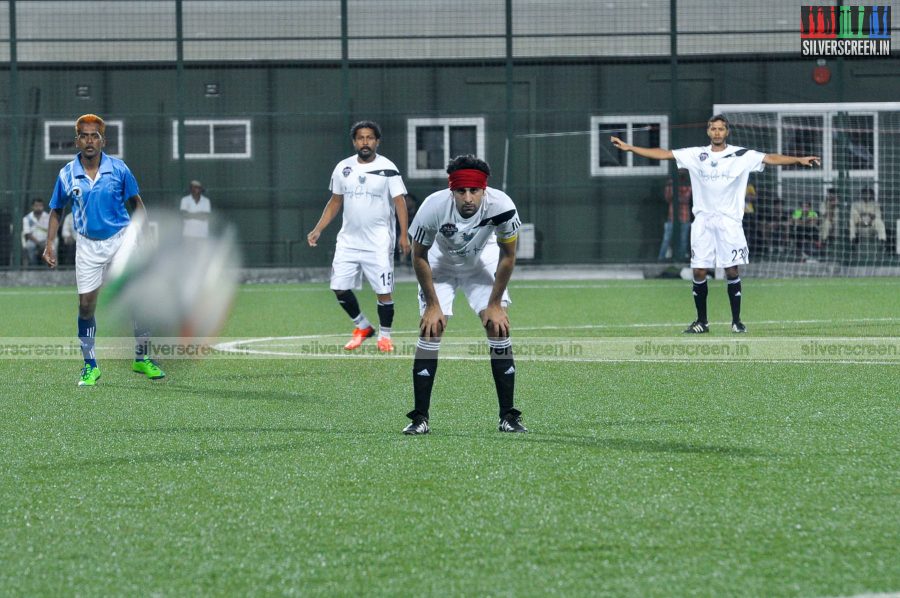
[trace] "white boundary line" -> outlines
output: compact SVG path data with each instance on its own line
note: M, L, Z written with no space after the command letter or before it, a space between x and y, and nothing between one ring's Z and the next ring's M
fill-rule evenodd
M281 357L295 357L309 359L389 359L404 358L409 359L411 355L389 355L365 353L346 353L338 352L319 355L266 349L253 349L245 346L272 341L317 340L332 338L343 339L345 335L337 334L315 334L292 336L273 336L244 339L216 344L213 348L220 351L237 355L251 355ZM887 361L844 359L825 360L821 359L705 359L694 356L670 356L666 358L617 358L561 356L552 356L553 362L602 363L689 363L693 364L724 363L745 364L754 363L777 364L812 364L897 365L897 361ZM821 337L821 342L869 342L877 339L871 337ZM485 359L485 355L461 356L448 355L443 359L455 361L480 361ZM739 341L749 343L770 341L770 338L744 338ZM450 346L460 344L466 345L471 341L461 341L457 343L449 339L442 342ZM537 361L531 356L522 356L522 361ZM271 346L276 347L292 346L282 342ZM682 343L688 339L678 337ZM603 340L601 337L589 340ZM730 341L716 339L726 343ZM637 342L642 337L635 337ZM700 342L707 339L696 339Z

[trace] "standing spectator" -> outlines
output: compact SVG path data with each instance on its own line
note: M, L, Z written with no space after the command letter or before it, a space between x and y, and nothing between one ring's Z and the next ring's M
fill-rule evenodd
M761 222L760 239L762 251L767 257L774 258L780 257L786 250L789 240L789 231L790 221L789 216L784 207L783 201L778 196L770 202L761 202Z
M679 181L679 241L677 247L672 248L672 256L675 261L689 258L688 245L690 230L690 222L692 191L687 171L681 170L678 175ZM674 223L674 213L672 187L671 179L669 179L664 190L664 197L668 207L667 219L664 225L664 233L659 252L658 261L664 261L667 257L672 242Z
M747 185L745 200L743 224L750 251L757 251L759 244L759 223L758 219L759 213L758 196L756 188L752 183Z
M406 193L404 197L407 211L407 219L408 223L411 223L418 209L418 201L416 196L411 193ZM411 252L404 253L399 244L394 249L395 259L410 267L411 265ZM399 218L396 221L396 235L399 240L401 232L400 231L400 223Z
M841 231L841 211L839 198L835 188L831 187L826 190L826 197L821 203L819 213L820 218L819 235L819 243L828 254L833 255L840 249Z
M862 191L859 199L851 204L849 228L849 238L852 243L858 243L861 236L874 236L885 245L887 240L886 227L873 189L867 186Z
M190 193L181 199L180 209L183 219L183 236L187 238L207 238L209 233L209 219L211 212L211 204L209 198L203 194L205 190L200 181L192 180L189 186Z
M32 211L23 218L22 239L23 256L29 266L36 266L39 262L39 257L44 251L47 244L50 215L44 210L45 206L43 199L35 198L32 204Z

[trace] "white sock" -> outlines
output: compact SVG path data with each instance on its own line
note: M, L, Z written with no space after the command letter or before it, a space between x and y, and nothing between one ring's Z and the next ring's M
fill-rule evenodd
M367 319L362 312L353 320L357 328L364 329L371 327L371 323Z
M391 337L391 328L387 327L380 327L379 334L379 338L385 338L390 339Z

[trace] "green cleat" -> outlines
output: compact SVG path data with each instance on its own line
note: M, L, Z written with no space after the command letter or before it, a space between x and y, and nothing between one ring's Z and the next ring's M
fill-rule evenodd
M88 365L90 364L85 363L81 373L81 376L78 382L78 386L94 386L101 377L101 372L99 367Z
M132 365L133 372L145 374L149 379L154 380L165 378L165 374L153 360L146 356L141 360L135 360Z

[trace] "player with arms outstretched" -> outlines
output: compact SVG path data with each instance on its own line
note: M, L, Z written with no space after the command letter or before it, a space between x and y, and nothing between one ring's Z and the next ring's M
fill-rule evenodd
M510 302L507 287L515 265L516 242L520 221L513 200L502 191L486 186L491 167L484 161L470 155L455 158L448 164L449 188L431 194L421 205L409 230L412 238L413 264L419 284L420 332L413 367L414 410L406 414L412 421L402 430L405 435L427 434L431 395L436 373L440 342L447 325L457 290L462 290L471 307L480 318L488 338L491 367L499 405L499 430L503 432L528 432L521 422L521 412L514 408L515 365L513 356L507 307Z
M688 333L707 333L709 329L707 314L707 270L716 267L725 268L727 288L732 314L732 333L743 333L747 331L740 318L742 288L738 266L749 263L749 252L742 225L747 184L750 173L762 171L765 166L801 165L811 166L820 164L819 156L791 157L779 154L765 153L728 144L729 124L724 115L715 115L707 122L707 133L711 145L672 150L640 147L628 144L616 137L611 137L611 141L617 148L654 160L675 160L678 167L689 170L692 185L694 221L691 228L691 264L693 271L693 294L698 318L683 332Z
M364 275L377 296L377 309L380 325L377 346L381 352L390 352L394 350L391 338L391 328L394 316L393 287L393 255L395 240L395 217L399 224L399 244L403 255L409 254L408 225L405 196L406 189L397 167L391 161L376 152L382 136L380 126L372 121L360 121L351 127L351 137L356 154L338 163L331 176L330 189L332 193L320 219L307 238L310 246L315 248L322 232L343 208L343 224L338 234L332 269L330 288L335 292L338 301L356 325L350 340L344 347L348 351L358 349L365 339L374 335L374 329L361 310L353 289L360 287L360 274Z

